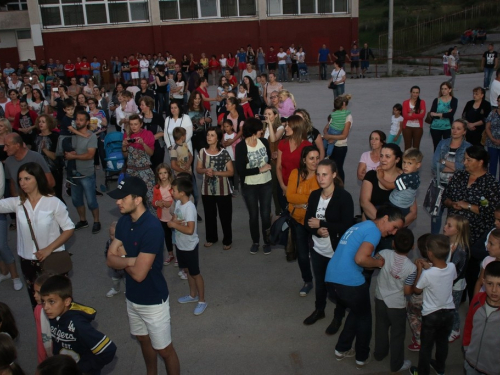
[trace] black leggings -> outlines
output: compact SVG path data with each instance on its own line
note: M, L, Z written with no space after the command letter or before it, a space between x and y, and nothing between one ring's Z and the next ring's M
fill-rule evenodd
M161 221L160 221L164 232L165 242L168 252L173 252L172 233L172 232L171 228L168 227L167 222Z
M344 147L334 147L332 154L331 153L330 159L335 161L337 168L338 172L338 176L341 178L345 185L345 175L343 167L347 152L348 148L347 146Z

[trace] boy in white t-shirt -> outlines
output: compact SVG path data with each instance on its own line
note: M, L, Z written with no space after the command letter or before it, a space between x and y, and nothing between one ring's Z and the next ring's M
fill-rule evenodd
M445 374L445 364L448 353L448 338L452 330L454 306L452 294L453 281L457 278L455 264L446 262L450 249L449 238L443 235L429 235L427 242L427 254L432 266L426 262L417 260L417 281L413 291L418 294L423 292L421 340L418 368L414 366L410 368L410 374L417 375L429 375L431 365L438 374ZM434 343L436 347L436 360L431 359Z
M190 291L189 295L179 298L178 302L182 304L186 303L197 302L197 305L194 310L194 315L201 315L205 310L207 306L204 296L204 280L200 273L198 248L199 246L199 238L197 232L197 211L195 205L189 199L193 192L193 185L190 179L182 178L178 178L172 182L172 196L176 201L174 214L171 221L167 223L168 227L175 230L176 252L179 268L187 272Z
M412 250L414 243L414 237L412 231L406 228L397 230L393 243L394 250L382 250L376 256L384 258L385 262L378 276L375 294L375 314L376 318L375 331L375 343L374 358L378 361L382 361L390 352L390 372L399 372L410 368L412 362L404 359L404 344L406 328L406 302L405 295L410 295L413 291L413 286L417 273L417 268L408 257L408 253Z
M393 143L399 145L402 137L401 135L402 131L401 124L403 122L402 111L402 106L399 102L393 106L393 114L391 118L391 125L389 135L386 143Z

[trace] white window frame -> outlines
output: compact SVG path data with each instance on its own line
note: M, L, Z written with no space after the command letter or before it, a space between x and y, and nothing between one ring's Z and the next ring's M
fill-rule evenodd
M335 0L330 0L332 4L332 13L319 13L318 10L319 9L318 0L315 0L315 13L301 13L301 0L297 0L298 2L298 13L283 13L283 0L267 0L267 8L268 16L272 17L273 16L295 16L300 15L309 16L313 15L332 14L349 14L349 0L343 0L346 2L346 6L347 10L343 11L336 12L335 7ZM280 13L270 13L270 10L274 7L271 7L270 2L279 2Z
M151 15L150 16L149 1L151 0L123 0L113 1L107 0L91 1L83 0L80 2L68 3L64 3L60 0L58 4L39 4L40 20L41 20L43 29L65 28L84 27L88 27L123 24L149 23ZM73 5L81 6L83 13L83 24L64 25L64 16L63 7L68 6L75 6ZM86 5L105 5L106 17L106 23L97 23L87 24L87 12ZM110 19L109 4L127 4L128 22L111 22ZM43 23L42 10L45 8L59 8L61 23L60 25L46 25ZM147 19L143 20L132 20L131 4L138 4L142 3L146 4L147 12Z
M4 5L6 11L16 11L20 11L27 10L27 2L26 0L13 0L15 1L10 1ZM19 7L16 9L11 9L9 10L8 7L13 5L17 5ZM26 8L26 9L23 9L23 4Z
M212 16L202 17L201 13L201 9L200 0L196 0L197 6L197 10L198 18L181 18L180 3L181 0L176 0L177 5L177 9L178 19L162 19L161 22L171 22L191 20L205 20L209 19L232 18L240 18L257 17L257 6L258 0L254 0L255 6L255 15L246 15L240 16L240 9L239 4L240 0L236 0L237 16L221 16L221 7L220 0L216 0L217 16ZM159 0L159 1L161 5L161 0Z

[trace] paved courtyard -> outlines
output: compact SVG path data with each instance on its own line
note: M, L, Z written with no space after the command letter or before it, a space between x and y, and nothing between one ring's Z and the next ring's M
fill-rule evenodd
M233 199L233 248L229 251L223 251L221 242L208 249L200 246L200 268L204 278L208 308L202 316L193 316L193 306L177 304L177 298L188 293L188 283L177 276L178 269L172 265L164 267L163 271L169 285L173 342L179 356L183 374L203 374L318 375L340 373L389 374L389 362L387 358L381 362L372 361L363 371L356 370L353 357L337 363L333 354L338 335L328 337L323 333L333 317L333 305L329 302L326 310L327 318L305 327L302 322L314 309L314 290L306 297L298 297L302 282L297 263L286 263L283 248L274 248L270 256L264 256L262 251L253 256L249 252L251 242L248 227L248 216L242 197ZM111 337L118 347L117 356L112 365L106 367L102 374L145 374L145 368L139 345L129 334L124 293L119 294L112 298L106 298L105 294L112 286L103 254L108 235L107 227L120 216L113 200L106 196L99 198L103 231L93 236L90 227L76 232L68 246L73 255L74 268L72 277L75 301L97 308L96 327ZM349 148L346 161L346 188L353 196L357 214L360 183L356 178L356 169L361 153L369 149L368 137L371 130L380 129L388 134L393 105L408 99L411 85L419 85L428 109L438 93L440 83L445 80L445 76L346 80L346 93L351 93L353 97L349 107L353 115L353 125L349 138ZM33 374L36 366L35 324L26 291L14 292L11 282L2 282L0 286L0 299L13 309L20 331L20 337L17 343L19 362L28 374ZM288 83L284 86L294 94L298 107L307 109L310 113L315 127L322 130L333 107L333 95L326 82L316 80L308 84ZM432 144L427 124L425 131L421 146L424 156L421 177L422 182L418 197L419 211L418 221L410 226L416 237L430 230L430 216L420 208L430 177L430 167L432 155ZM466 102L472 98L472 89L482 84L482 74L457 75L455 95L459 102L457 117L461 115ZM447 374L460 374L463 361L459 341L450 346ZM199 223L198 230L201 244L205 239L204 223ZM78 216L67 196L71 218L76 221ZM418 353L406 352L408 358L415 364L418 360ZM9 244L15 250L15 233L9 231ZM465 304L461 306L462 320L467 310ZM159 364L160 374L165 374L164 366ZM406 341L408 345L411 338L408 328ZM200 202L199 213L204 218L203 208ZM102 172L98 170L98 178L102 181Z

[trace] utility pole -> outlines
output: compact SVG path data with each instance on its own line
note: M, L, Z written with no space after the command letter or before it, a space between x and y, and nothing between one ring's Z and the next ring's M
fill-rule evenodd
M388 69L387 74L388 76L392 76L393 67L393 39L394 9L394 0L389 0L389 13L388 36L388 42L387 59L388 57L387 63L387 67Z

